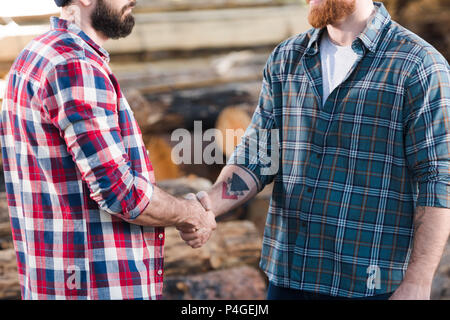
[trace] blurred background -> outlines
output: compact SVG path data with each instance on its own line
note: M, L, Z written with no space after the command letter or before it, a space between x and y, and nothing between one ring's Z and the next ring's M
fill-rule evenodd
M177 127L193 131L195 120L202 121L202 131L215 128L225 133L225 129L246 129L258 98L263 67L268 56L275 46L286 38L310 29L307 20L307 7L304 0L139 0L135 10L136 26L132 34L124 39L108 42L105 48L111 53L111 66L137 118L154 167L158 186L179 197L187 193L209 189L224 165L188 164L176 165L171 160L172 147L179 142L171 140L171 134ZM258 266L262 237L272 186L268 185L254 200L220 218L217 230L211 239L203 248L194 250L183 243L175 229L167 228L165 254L165 274L164 299L264 299L267 281ZM0 104L8 71L18 54L30 40L49 29L49 17L60 13L52 0L0 0ZM438 49L448 60L450 56L450 0L383 0L393 19L418 34ZM6 202L2 170L0 170L0 299L21 299ZM448 245L433 284L432 299L450 299L450 246ZM239 140L238 136L227 143L219 139L214 140L224 163ZM205 141L203 149L212 142Z

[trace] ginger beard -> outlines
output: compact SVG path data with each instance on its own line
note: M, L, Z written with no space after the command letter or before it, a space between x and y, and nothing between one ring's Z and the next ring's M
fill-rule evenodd
M354 12L356 4L355 5L356 0L322 0L322 2L318 4L310 4L311 0L306 0L310 7L308 18L309 23L315 28L321 29L328 25L333 24L342 19L348 16Z

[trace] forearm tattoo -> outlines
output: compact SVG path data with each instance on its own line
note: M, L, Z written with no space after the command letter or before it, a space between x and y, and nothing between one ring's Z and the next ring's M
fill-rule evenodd
M246 191L249 191L249 188L245 181L238 175L235 173L233 173L232 176L227 179L227 181L222 183L223 187L222 192L222 199L227 199L236 200L244 195Z

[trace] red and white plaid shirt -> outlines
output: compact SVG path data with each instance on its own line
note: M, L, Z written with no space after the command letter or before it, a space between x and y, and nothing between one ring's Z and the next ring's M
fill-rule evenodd
M34 40L24 49L12 66L2 107L0 131L6 189L23 299L160 299L162 294L164 229L143 227L127 222L136 218L149 204L153 190L154 176L139 127L115 77L108 66L109 54L92 41L79 27L64 20L51 17L52 30Z

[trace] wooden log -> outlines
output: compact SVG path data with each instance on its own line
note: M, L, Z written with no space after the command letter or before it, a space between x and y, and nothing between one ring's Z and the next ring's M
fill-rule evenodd
M0 192L0 223L3 223L8 222L9 224L9 212L7 200L5 192Z
M156 180L157 181L180 178L184 175L180 167L172 161L172 148L169 142L164 137L160 136L144 136L144 142L146 146L149 153L149 158L151 162L153 167Z
M1 223L0 224L0 240L3 239L11 239L11 227L9 222L3 222Z
M242 136L249 125L254 111L254 106L246 104L238 106L233 106L225 108L218 116L215 127L217 129L216 140L218 147L227 158L229 158L233 152L235 148L241 141Z
M179 233L175 228L166 228L165 257L165 275L178 275L195 274L218 269L222 269L245 265L258 267L261 248L261 240L255 227L251 221L238 221L220 222L207 243L202 248L196 249L191 248L180 238Z
M137 90L131 90L126 92L126 97L134 113L142 132L148 134L167 131L174 128L177 128L183 125L183 117L179 114L168 112L169 105L165 104L163 100L154 99L151 103Z
M243 105L245 104L254 106L257 100L260 86L260 81L246 83L233 83L207 88L202 87L190 90L183 90L166 93L162 93L142 94L141 90L131 90L126 93L127 98L141 129L144 134L151 135L165 133L169 133L177 129L182 128L191 131L195 129L195 121L200 121L201 130L206 130L215 127L216 120L220 112L225 108L232 105Z
M189 193L196 193L200 191L207 190L211 188L212 184L209 180L202 178L197 177L193 175L176 179L170 179L157 182L157 186L174 196L181 197Z
M214 9L243 8L278 6L289 4L299 0L139 0L133 11L135 14L140 13L168 12L173 11L207 10ZM19 2L20 7L15 10L7 10L7 12L2 12L1 22L4 16L6 19L11 18L18 24L37 24L47 22L51 16L59 14L59 10L52 2L47 4L38 3L33 7L26 7ZM21 0L23 2L29 0Z
M135 11L136 13L145 12L156 12L200 10L220 9L237 8L265 7L268 6L279 6L297 1L287 0L139 0Z
M131 35L123 39L106 43L105 47L112 55L119 54L126 54L134 52L151 52L169 50L192 50L202 48L245 48L268 45L275 45L290 36L302 32L309 28L307 17L308 10L306 6L300 5L290 5L278 7L234 9L192 11L163 13L136 14L136 27ZM38 35L48 30L48 22L46 25L34 26L20 26L11 31L6 37L0 39L0 61L13 61L26 44Z
M228 106L238 104L254 104L258 96L252 92L259 86L259 81L252 83L233 83L211 87L205 87L189 90L182 90L166 94L149 94L145 96L151 103L156 102L169 102L165 116L160 117L165 120L168 117L177 117L183 122L175 126L173 122L164 121L166 130L174 130L180 128L184 128L190 131L195 130L194 121L201 121L201 127L203 131L214 127L216 119L221 111ZM157 130L152 127L148 130Z
M177 90L194 89L204 87L211 87L233 82L260 81L262 77L262 70L270 53L271 48L265 49L236 51L220 53L213 51L207 51L200 54L193 52L186 54L185 58L176 55L175 58L145 62L132 55L126 55L126 57L131 57L132 60L116 56L112 59L111 66L115 74L118 79L122 89L126 94L128 90L140 90L141 93L148 94L170 92Z
M164 279L163 296L163 300L259 300L263 300L266 296L266 278L258 269L246 266L239 267L209 272L197 275L175 276L169 276Z
M16 255L14 249L8 249L6 250L0 250L0 299L20 299L21 295L20 290L20 286L18 277L16 259Z
M148 52L166 50L190 50L202 48L238 48L268 45L275 45L290 36L306 30L310 27L307 20L308 9L304 6L284 6L280 7L210 10L164 13L144 14L136 15L136 25L135 30L129 37L119 40L116 43L105 45L114 54L132 52Z
M149 151L149 156L153 166L157 182L164 180L180 178L184 176L196 176L200 178L204 178L210 181L215 181L220 173L226 160L221 158L221 162L206 164L204 160L200 157L200 161L196 162L195 152L201 154L206 153L208 145L215 142L205 141L201 141L195 142L193 138L193 132L188 133L192 138L188 143L190 144L185 146L191 151L190 158L182 161L177 158L180 148L176 146L182 141L172 138L171 133L154 135L148 135L144 134L143 138ZM163 151L160 150L159 144L162 144Z

